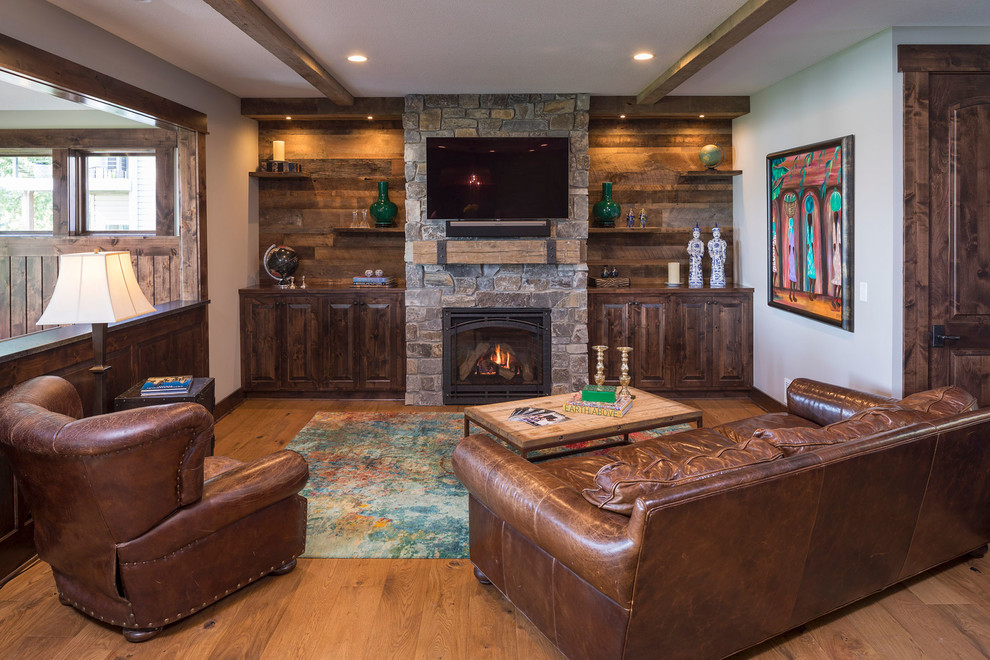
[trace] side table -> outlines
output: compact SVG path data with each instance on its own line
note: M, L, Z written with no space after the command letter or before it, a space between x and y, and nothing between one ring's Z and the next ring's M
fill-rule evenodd
M201 404L213 415L215 407L215 380L211 377L194 378L188 393L175 395L161 396L141 396L141 387L145 381L139 382L118 396L114 400L114 411L120 411L149 406L188 402ZM214 438L211 438L209 456L214 454Z

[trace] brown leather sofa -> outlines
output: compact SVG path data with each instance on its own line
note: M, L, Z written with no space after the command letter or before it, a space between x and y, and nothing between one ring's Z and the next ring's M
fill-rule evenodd
M491 582L569 658L717 658L730 655L987 544L990 532L990 410L977 410L973 397L957 388L936 389L897 401L799 378L789 386L787 412L763 415L709 429L695 429L593 455L571 456L533 465L485 435L467 436L454 451L454 471L470 491L470 553L479 580Z
M60 601L111 625L121 626L128 641L143 641L157 634L162 627L196 612L262 576L289 572L304 549L307 501L297 494L306 483L309 469L300 455L284 450L246 464L226 457L204 457L213 433L213 417L199 404L175 404L142 408L82 419L81 399L68 381L45 375L18 385L0 398L0 445L7 455L34 518L34 537L38 555L51 565Z

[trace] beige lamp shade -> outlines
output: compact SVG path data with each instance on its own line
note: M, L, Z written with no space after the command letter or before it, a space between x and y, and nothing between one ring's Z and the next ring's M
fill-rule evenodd
M123 320L151 312L156 311L141 291L131 264L129 251L64 254L60 256L58 277L49 304L37 322L38 325L46 325L86 323L109 323Z

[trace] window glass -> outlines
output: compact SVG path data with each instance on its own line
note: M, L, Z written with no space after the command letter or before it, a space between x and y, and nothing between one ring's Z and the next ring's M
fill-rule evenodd
M0 155L0 232L53 232L53 202L52 157L43 155Z
M87 193L86 230L93 232L117 232L130 231L152 233L156 232L156 164L154 154L101 154L86 156L86 179Z

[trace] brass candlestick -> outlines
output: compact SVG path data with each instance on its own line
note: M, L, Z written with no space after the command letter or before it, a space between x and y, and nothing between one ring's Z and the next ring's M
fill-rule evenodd
M620 396L630 396L628 386L631 381L629 373L628 354L633 350L632 347L624 346L622 347L617 347L621 354L621 373L619 378L619 382L621 386Z
M606 378L604 367L604 354L608 347L604 345L599 345L591 347L597 354L597 362L595 376L595 383L599 386L603 386Z

